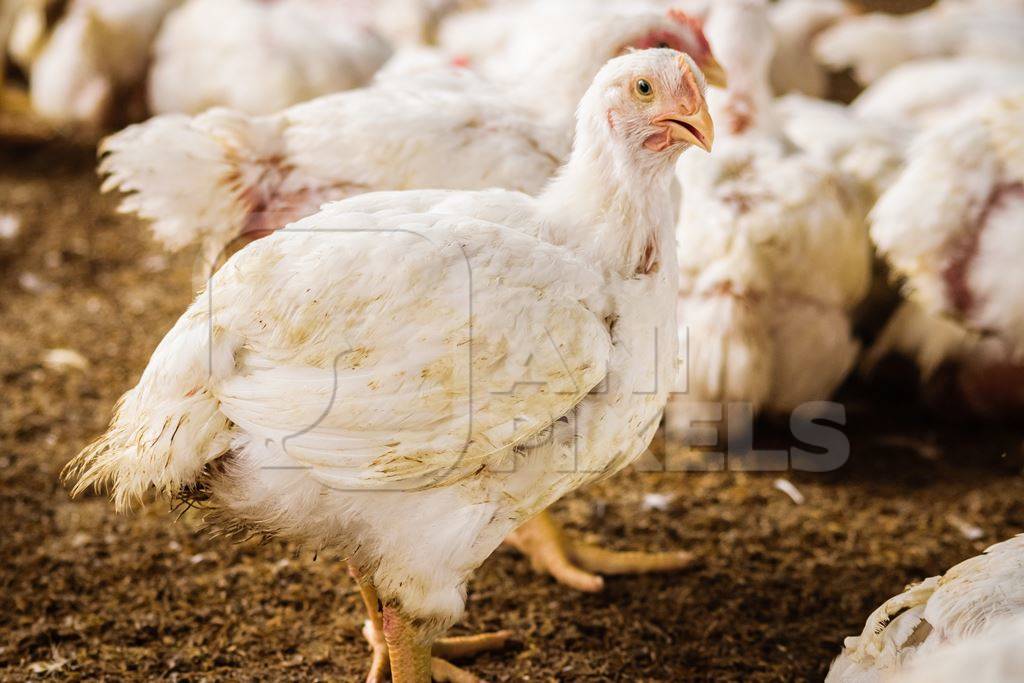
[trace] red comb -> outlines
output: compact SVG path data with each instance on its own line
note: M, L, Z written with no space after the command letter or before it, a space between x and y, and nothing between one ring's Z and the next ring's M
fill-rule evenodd
M702 19L691 15L678 8L671 8L668 12L668 18L689 28L693 31L700 45L705 49L710 51L710 45L704 33L704 23Z

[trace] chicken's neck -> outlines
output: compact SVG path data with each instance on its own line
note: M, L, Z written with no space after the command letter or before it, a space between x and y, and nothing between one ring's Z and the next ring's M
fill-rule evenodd
M623 147L590 143L594 136L578 133L570 159L540 197L543 212L548 228L547 240L573 249L605 271L625 277L649 273L661 266L664 259L675 254L675 214L672 189L676 156L661 154L629 155Z
M779 136L782 127L774 114L774 99L767 81L759 82L750 82L730 87L726 92L713 91L708 94L709 107L716 124L720 122L723 137L736 137L746 135ZM747 79L753 81L757 79Z

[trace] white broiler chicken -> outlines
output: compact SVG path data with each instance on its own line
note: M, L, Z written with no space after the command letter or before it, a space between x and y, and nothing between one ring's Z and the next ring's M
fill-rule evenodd
M471 81L472 94L406 82L390 82L313 100L272 116L257 117L219 108L193 118L182 114L159 116L108 138L101 146L100 172L107 177L104 188L127 192L120 209L151 220L154 236L168 249L176 250L195 243L203 243L203 280L228 249L314 212L324 203L375 190L443 188L470 189L500 187L532 193L540 189L568 153L568 142L560 129L538 123L531 113L508 99L504 92L467 73L461 77Z
M708 35L730 78L726 93L710 92L709 101L721 134L716 154L696 162L687 158L680 163L679 176L685 190L679 227L681 278L679 313L684 364L681 382L665 416L669 432L684 431L707 404L745 403L758 413L784 414L807 402L826 400L846 377L859 350L851 332L851 311L866 293L870 278L870 249L861 211L845 178L809 156L798 151L778 132L768 77L773 42L765 3L760 0L723 0L715 5L707 25ZM738 434L741 426L729 425L729 434Z
M219 105L253 114L268 114L315 97L360 86L368 82L392 52L386 41L372 27L371 17L358 2L347 0L189 0L168 18L157 39L149 81L149 102L153 113L197 113Z
M907 167L873 209L871 234L879 250L904 282L904 290L915 305L893 320L871 354L876 361L891 350L916 358L927 380L944 361L961 368L958 384L974 411L983 415L1024 406L1024 280L1019 265L1024 256L1024 143L1024 91L983 101L945 122L929 128L912 146Z
M951 568L945 574L926 579L887 601L868 617L861 636L846 638L843 651L831 667L825 683L881 683L885 681L913 681L968 680L989 683L1021 679L986 678L950 679L922 679L911 675L917 666L921 672L929 670L928 663L941 661L958 644L976 636L998 639L1014 620L1024 617L1024 536L1018 536L988 548L986 553L967 560ZM978 662L977 674L984 670L985 664ZM904 669L908 669L906 678L900 676Z
M438 27L445 18L451 14L464 10L473 9L479 6L493 4L496 0L375 0L374 21L379 31L395 46L401 48L429 45L436 43Z
M368 87L320 98L269 116L254 117L220 108L192 118L182 115L160 116L110 137L102 144L100 172L107 177L104 188L128 192L120 208L153 221L154 236L170 250L202 241L208 265L237 240L244 241L314 212L322 203L373 190L437 188L474 189L497 187L535 193L566 158L571 145L572 127L568 125L576 106L557 99L539 111L526 107L518 93L537 87L533 80L512 88L493 84L464 69L389 77ZM561 80L559 90L579 95L606 61L630 47L640 47L667 22L663 12L650 12L626 23L614 13L580 30L573 43L562 49L553 43L550 50L571 55L573 59L544 67L555 71L541 80ZM681 46L696 46L693 57L698 65L714 73L715 61L698 26L673 20L674 40Z
M572 113L591 76L593 60L605 61L629 49L668 48L689 54L700 66L710 85L724 85L724 75L705 38L700 21L679 9L664 9L660 3L643 0L527 0L523 2L502 3L475 11L454 14L441 25L438 39L441 49L489 80L515 88L514 99L544 116L557 112L562 123L571 129Z
M786 137L804 152L813 156L829 167L837 169L856 181L860 187L865 211L869 210L881 193L891 185L902 168L907 150L908 141L912 139L917 129L915 125L899 120L860 114L852 107L799 94L790 94L776 100L775 109L776 117Z
M973 57L1019 62L1024 59L1024 0L940 0L934 6L907 15L895 15L879 12L856 16L843 20L820 35L815 47L819 59L835 69L852 68L855 78L863 84L870 84L901 64L917 60L957 57Z
M816 97L826 97L829 85L829 75L824 65L819 62L813 52L814 42L818 35L840 20L853 14L852 5L846 0L781 0L772 5L770 10L771 22L775 32L776 44L771 67L771 81L774 92L778 94L797 92Z
M38 47L24 48L30 53L22 57L30 62L28 67L31 101L34 111L53 122L81 124L95 129L132 118L142 110L142 91L154 39L165 17L182 0L71 0L65 13L45 38L39 37ZM128 113L135 103L139 111Z
M1024 616L1018 616L1000 622L998 625L945 647L919 662L915 661L894 679L893 683L1018 683L1024 680L1024 648L1020 647L1024 639Z
M678 290L673 197L674 163L689 145L710 149L713 134L701 73L691 58L670 50L647 50L615 58L602 69L581 102L571 159L538 198L506 190L390 192L364 195L334 204L236 253L165 337L136 386L121 399L109 431L69 465L77 490L108 484L119 508L128 507L153 487L171 495L202 497L224 524L338 549L359 577L377 628L384 634L395 683L453 677L450 665L431 661L431 645L464 611L467 580L504 537L569 491L617 472L642 454L656 430L675 370L675 298Z
M897 68L863 91L851 105L851 110L863 120L922 127L932 123L949 120L962 108L970 108L981 98L1014 89L1024 89L1024 61L1017 62L965 57L959 58L913 62Z

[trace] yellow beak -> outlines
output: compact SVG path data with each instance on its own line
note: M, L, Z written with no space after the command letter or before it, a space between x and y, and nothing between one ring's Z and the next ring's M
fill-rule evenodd
M727 73L722 65L717 61L713 55L709 55L708 59L701 69L708 85L723 89L727 88L728 84Z
M689 114L674 113L659 118L658 122L667 124L669 128L669 133L672 140L684 142L699 147L707 152L711 151L714 139L714 128L713 121L707 107L706 102L702 102L696 112Z

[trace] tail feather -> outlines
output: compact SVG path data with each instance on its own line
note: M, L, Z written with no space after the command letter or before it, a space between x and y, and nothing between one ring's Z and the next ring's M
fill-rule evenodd
M219 411L219 402L209 391L209 380L230 370L237 345L222 331L214 327L212 336L198 303L168 334L155 351L138 384L121 397L107 432L77 455L65 468L63 478L75 481L71 495L77 495L89 488L108 489L118 510L132 508L152 486L168 495L198 480L207 463L225 454L230 446L231 433L229 420Z
M245 232L281 182L284 153L284 121L277 117L253 117L223 109L214 109L195 117L177 114L159 116L110 136L101 144L99 172L104 178L103 191L119 190L126 193L119 210L151 220L153 236L168 250L177 250L194 243L202 243L206 252L219 252Z

